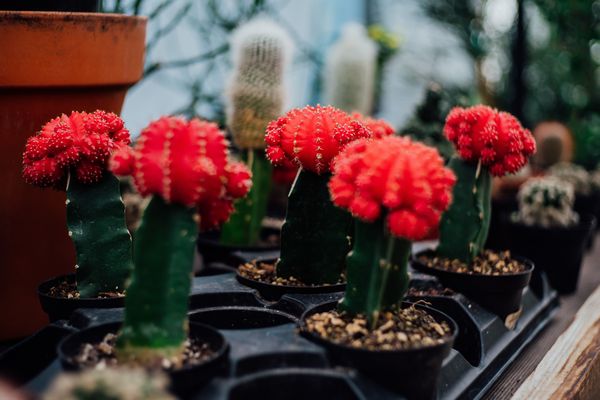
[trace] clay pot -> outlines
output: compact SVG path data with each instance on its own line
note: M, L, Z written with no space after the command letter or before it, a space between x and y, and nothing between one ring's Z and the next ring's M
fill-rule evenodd
M51 190L43 190L25 184L21 177L22 152L27 138L37 132L45 122L58 115L72 111L92 111L99 109L120 113L127 89L142 77L145 46L146 18L94 13L26 12L0 11L0 115L0 181L3 187L0 193L0 275L0 299L2 318L0 324L0 340L28 335L48 322L37 300L36 289L38 284L54 276L73 272L75 263L74 248L67 235L65 211L65 194Z

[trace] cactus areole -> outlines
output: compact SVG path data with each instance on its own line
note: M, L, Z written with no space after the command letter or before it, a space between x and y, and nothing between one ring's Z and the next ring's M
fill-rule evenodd
M453 192L454 201L451 207L443 214L440 230L440 244L437 250L439 255L451 259L457 259L470 264L474 257L480 254L487 239L491 214L491 184L492 176L501 176L519 171L527 162L528 157L534 153L536 148L534 139L529 130L523 128L518 120L510 114L496 110L486 106L480 105L468 108L454 108L447 117L443 133L455 146L457 153L450 161L449 165L456 175L458 180Z
M347 285L345 295L340 304L341 309L352 314L365 314L372 321L376 320L379 312L399 305L408 287L407 263L410 253L412 241L427 239L436 233L442 212L450 205L455 175L446 167L437 150L406 138L388 137L379 140L361 139L351 144L336 157L329 186L331 197L335 205L349 211L356 219L353 249L347 257Z
M89 114L84 112L73 112L69 115L63 115L48 122L38 134L28 139L23 156L23 175L26 182L41 187L51 187L58 190L65 190L67 195L67 225L69 234L75 246L77 255L76 280L80 298L90 298L109 292L120 292L124 290L125 282L131 270L131 238L125 224L124 207L120 195L118 179L107 170L108 160L113 152L129 144L130 136L121 119L114 114L100 111Z
M195 119L189 121L176 117L161 117L144 129L133 148L124 148L114 154L111 161L111 170L118 175L131 175L138 190L144 196L153 195L136 234L134 250L134 270L127 292L124 324L117 343L119 357L128 360L134 359L143 362L166 357L179 357L187 336L187 311L192 272L194 245L198 230L194 215L198 213L203 228L217 227L227 219L232 211L234 200L246 195L251 185L250 173L245 166L228 160L228 142L215 124Z
M345 267L345 257L350 248L349 237L351 233L352 221L351 216L345 211L334 206L329 197L327 186L331 173L331 162L347 144L357 139L371 136L370 131L362 124L344 112L332 107L308 106L301 109L293 109L283 116L269 124L265 140L267 144L266 155L273 165L278 166L289 161L301 168L290 191L287 212L281 235L281 255L276 267L277 275L286 278L294 277L306 284L331 284L337 282Z

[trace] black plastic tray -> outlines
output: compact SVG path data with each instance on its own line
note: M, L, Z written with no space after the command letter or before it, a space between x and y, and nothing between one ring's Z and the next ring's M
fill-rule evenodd
M287 399L325 398L330 399L399 399L398 395L391 393L354 371L331 365L323 349L296 334L296 320L307 310L317 305L341 298L343 293L316 295L286 295L276 302L267 302L261 299L254 290L238 283L233 273L195 278L190 301L191 318L214 325L225 335L231 346L231 360L228 375L216 378L192 398L199 399L215 399L280 398L284 392ZM451 354L444 360L439 387L439 399L465 398L476 399L482 396L524 348L549 321L558 305L558 299L543 276L532 281L524 293L522 314L515 328L510 331L499 318L460 295L412 298L412 300L424 300L453 318L459 326L460 331ZM28 339L18 344L0 356L0 370L32 392L41 393L61 368L54 352L60 339L75 330L102 323L121 320L123 309L83 309L75 312L69 322L61 321L50 325ZM410 286L424 288L440 285L435 278L413 272Z

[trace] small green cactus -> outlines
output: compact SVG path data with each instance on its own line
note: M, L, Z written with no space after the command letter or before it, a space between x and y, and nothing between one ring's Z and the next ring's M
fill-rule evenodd
M561 162L554 165L548 169L548 174L564 182L568 182L572 185L576 195L587 195L591 194L593 190L592 181L590 175L585 168L575 164L566 162Z
M268 123L279 116L283 111L285 100L284 73L289 61L292 50L291 40L285 31L274 22L264 18L259 18L243 25L233 34L231 43L234 66L227 93L227 125L232 134L234 142L241 151L243 160L253 173L253 188L247 197L236 202L236 210L229 220L223 227L221 233L221 242L230 245L253 245L258 241L263 219L266 213L267 202L271 186L272 167L265 157L264 150L265 146L264 137Z
M375 87L375 81L377 69L377 46L374 41L370 39L365 28L357 23L351 23L344 26L341 37L331 48L328 52L326 59L324 77L324 102L347 112L359 112L365 115L371 115L373 106Z
M42 396L42 400L137 400L141 399L150 400L175 400L175 397L167 392L168 378L162 373L158 371L149 373L142 369L137 369L118 367L119 368L96 369L87 370L77 374L71 373L60 374L52 383L50 387Z
M515 220L529 226L538 226L546 228L557 227L568 227L578 222L578 215L573 211L574 197L574 193L573 186L554 177L544 177L546 178L532 179L524 184L519 191L518 195L519 205L519 211L514 217Z

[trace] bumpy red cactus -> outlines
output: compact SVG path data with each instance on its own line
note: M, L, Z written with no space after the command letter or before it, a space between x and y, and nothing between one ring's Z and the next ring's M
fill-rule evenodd
M124 126L123 122L117 115L99 110L90 114L83 112L73 112L68 116L64 114L46 123L39 134L28 139L23 157L23 175L26 182L41 187L52 187L64 190L67 175L69 171L75 172L73 176L83 183L89 184L99 181L107 167L107 162L112 152L130 143L129 131Z
M117 175L131 175L138 190L144 196L153 194L160 196L169 203L179 203L190 207L197 206L200 212L202 228L207 229L215 227L227 220L233 209L233 201L246 195L252 185L250 173L244 164L236 162L230 162L228 158L228 142L216 124L196 119L188 121L180 117L162 117L148 125L142 132L133 149L125 148L115 153L111 160L111 170Z
M436 231L442 212L446 210L451 201L452 187L456 179L451 170L444 167L443 159L435 149L416 142L412 142L409 138L389 136L378 140L360 140L350 144L336 159L333 166L333 174L329 186L333 202L338 206L349 210L355 217L369 222L377 219L382 214L382 207L387 207L387 224L392 235L410 240L421 240L429 237Z
M344 112L331 106L308 106L301 109L294 109L268 125L265 140L267 144L266 154L271 163L276 166L282 164L286 158L300 167L318 174L329 172L331 161L345 145L357 139L370 136L370 132L359 122Z
M535 152L535 141L529 130L523 128L515 117L505 112L500 112L487 106L480 105L468 108L453 108L447 117L444 132L447 138L456 146L459 156L466 161L481 161L483 166L489 168L490 173L495 176L502 176L508 173L515 173L525 165L528 157Z
M375 119L370 117L364 116L358 112L352 113L352 117L361 122L365 127L371 131L372 137L377 139L392 135L395 133L394 128L386 121L382 119Z

